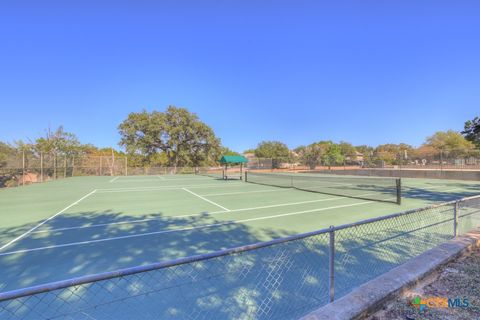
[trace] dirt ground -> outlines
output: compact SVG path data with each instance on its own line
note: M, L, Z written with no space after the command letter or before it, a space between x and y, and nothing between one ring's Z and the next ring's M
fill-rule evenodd
M447 265L425 279L415 287L409 290L397 298L385 304L381 310L365 319L371 320L397 319L408 320L433 319L437 320L441 319L456 320L480 320L480 247L476 249L447 264ZM419 304L415 297L420 297L425 300L434 301L435 297L452 299L459 298L463 305L464 299L468 299L468 307L429 307L428 305L421 311L416 307L414 303Z

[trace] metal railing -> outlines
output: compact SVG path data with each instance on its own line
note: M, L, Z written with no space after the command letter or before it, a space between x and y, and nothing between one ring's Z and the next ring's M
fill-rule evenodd
M0 293L0 319L272 319L295 319L346 294L356 287L384 273L418 255L456 236L480 226L480 195L422 208L274 240L181 259L72 279L8 292Z

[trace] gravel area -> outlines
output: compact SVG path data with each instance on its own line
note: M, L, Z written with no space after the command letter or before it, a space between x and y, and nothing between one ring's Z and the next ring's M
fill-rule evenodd
M385 304L381 310L366 318L367 320L402 319L413 320L428 319L436 320L440 319L457 320L480 320L480 249L476 248L448 264L425 279L415 287L407 291L397 298ZM426 307L421 312L414 304L416 297L427 298L453 298L468 299L469 306L464 308L438 307Z

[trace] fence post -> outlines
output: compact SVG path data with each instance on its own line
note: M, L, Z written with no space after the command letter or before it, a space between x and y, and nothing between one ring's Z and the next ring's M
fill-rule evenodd
M65 154L64 159L64 178L68 177L67 176L67 154Z
M43 184L44 180L43 159L43 152L40 152L40 180Z
M441 149L440 152L440 171L443 172L443 153Z
M115 156L113 148L111 148L111 154L112 162L110 172L110 176L114 176L115 174Z
M456 201L454 205L454 237L457 237L458 235L458 217L459 201Z
M22 150L22 186L26 185L25 184L25 150Z
M335 253L335 231L334 226L330 226L329 236L329 301L332 302L334 301L334 293L335 289L334 282L335 275L334 271Z
M54 152L53 157L53 167L54 165L53 169L54 171L53 175L54 175L53 179L56 180L57 178L57 156L56 152Z
M75 155L72 155L72 169L71 176L74 177L75 169Z
M128 158L129 157L125 156L125 176L129 175L128 174Z

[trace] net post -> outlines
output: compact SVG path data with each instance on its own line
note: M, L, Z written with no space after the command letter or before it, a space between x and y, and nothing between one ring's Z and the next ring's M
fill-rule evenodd
M245 180L243 181L248 182L248 177L247 179L248 175L248 171L245 171Z
M459 201L456 201L454 205L453 212L454 216L454 220L453 227L454 225L453 236L456 238L458 235L458 217L459 205Z
M329 301L330 303L334 301L335 288L334 284L335 276L334 268L335 256L335 230L334 226L330 226L329 235Z
M396 181L396 198L397 196L396 203L399 205L401 205L401 200L402 194L401 189L401 178L397 178Z

